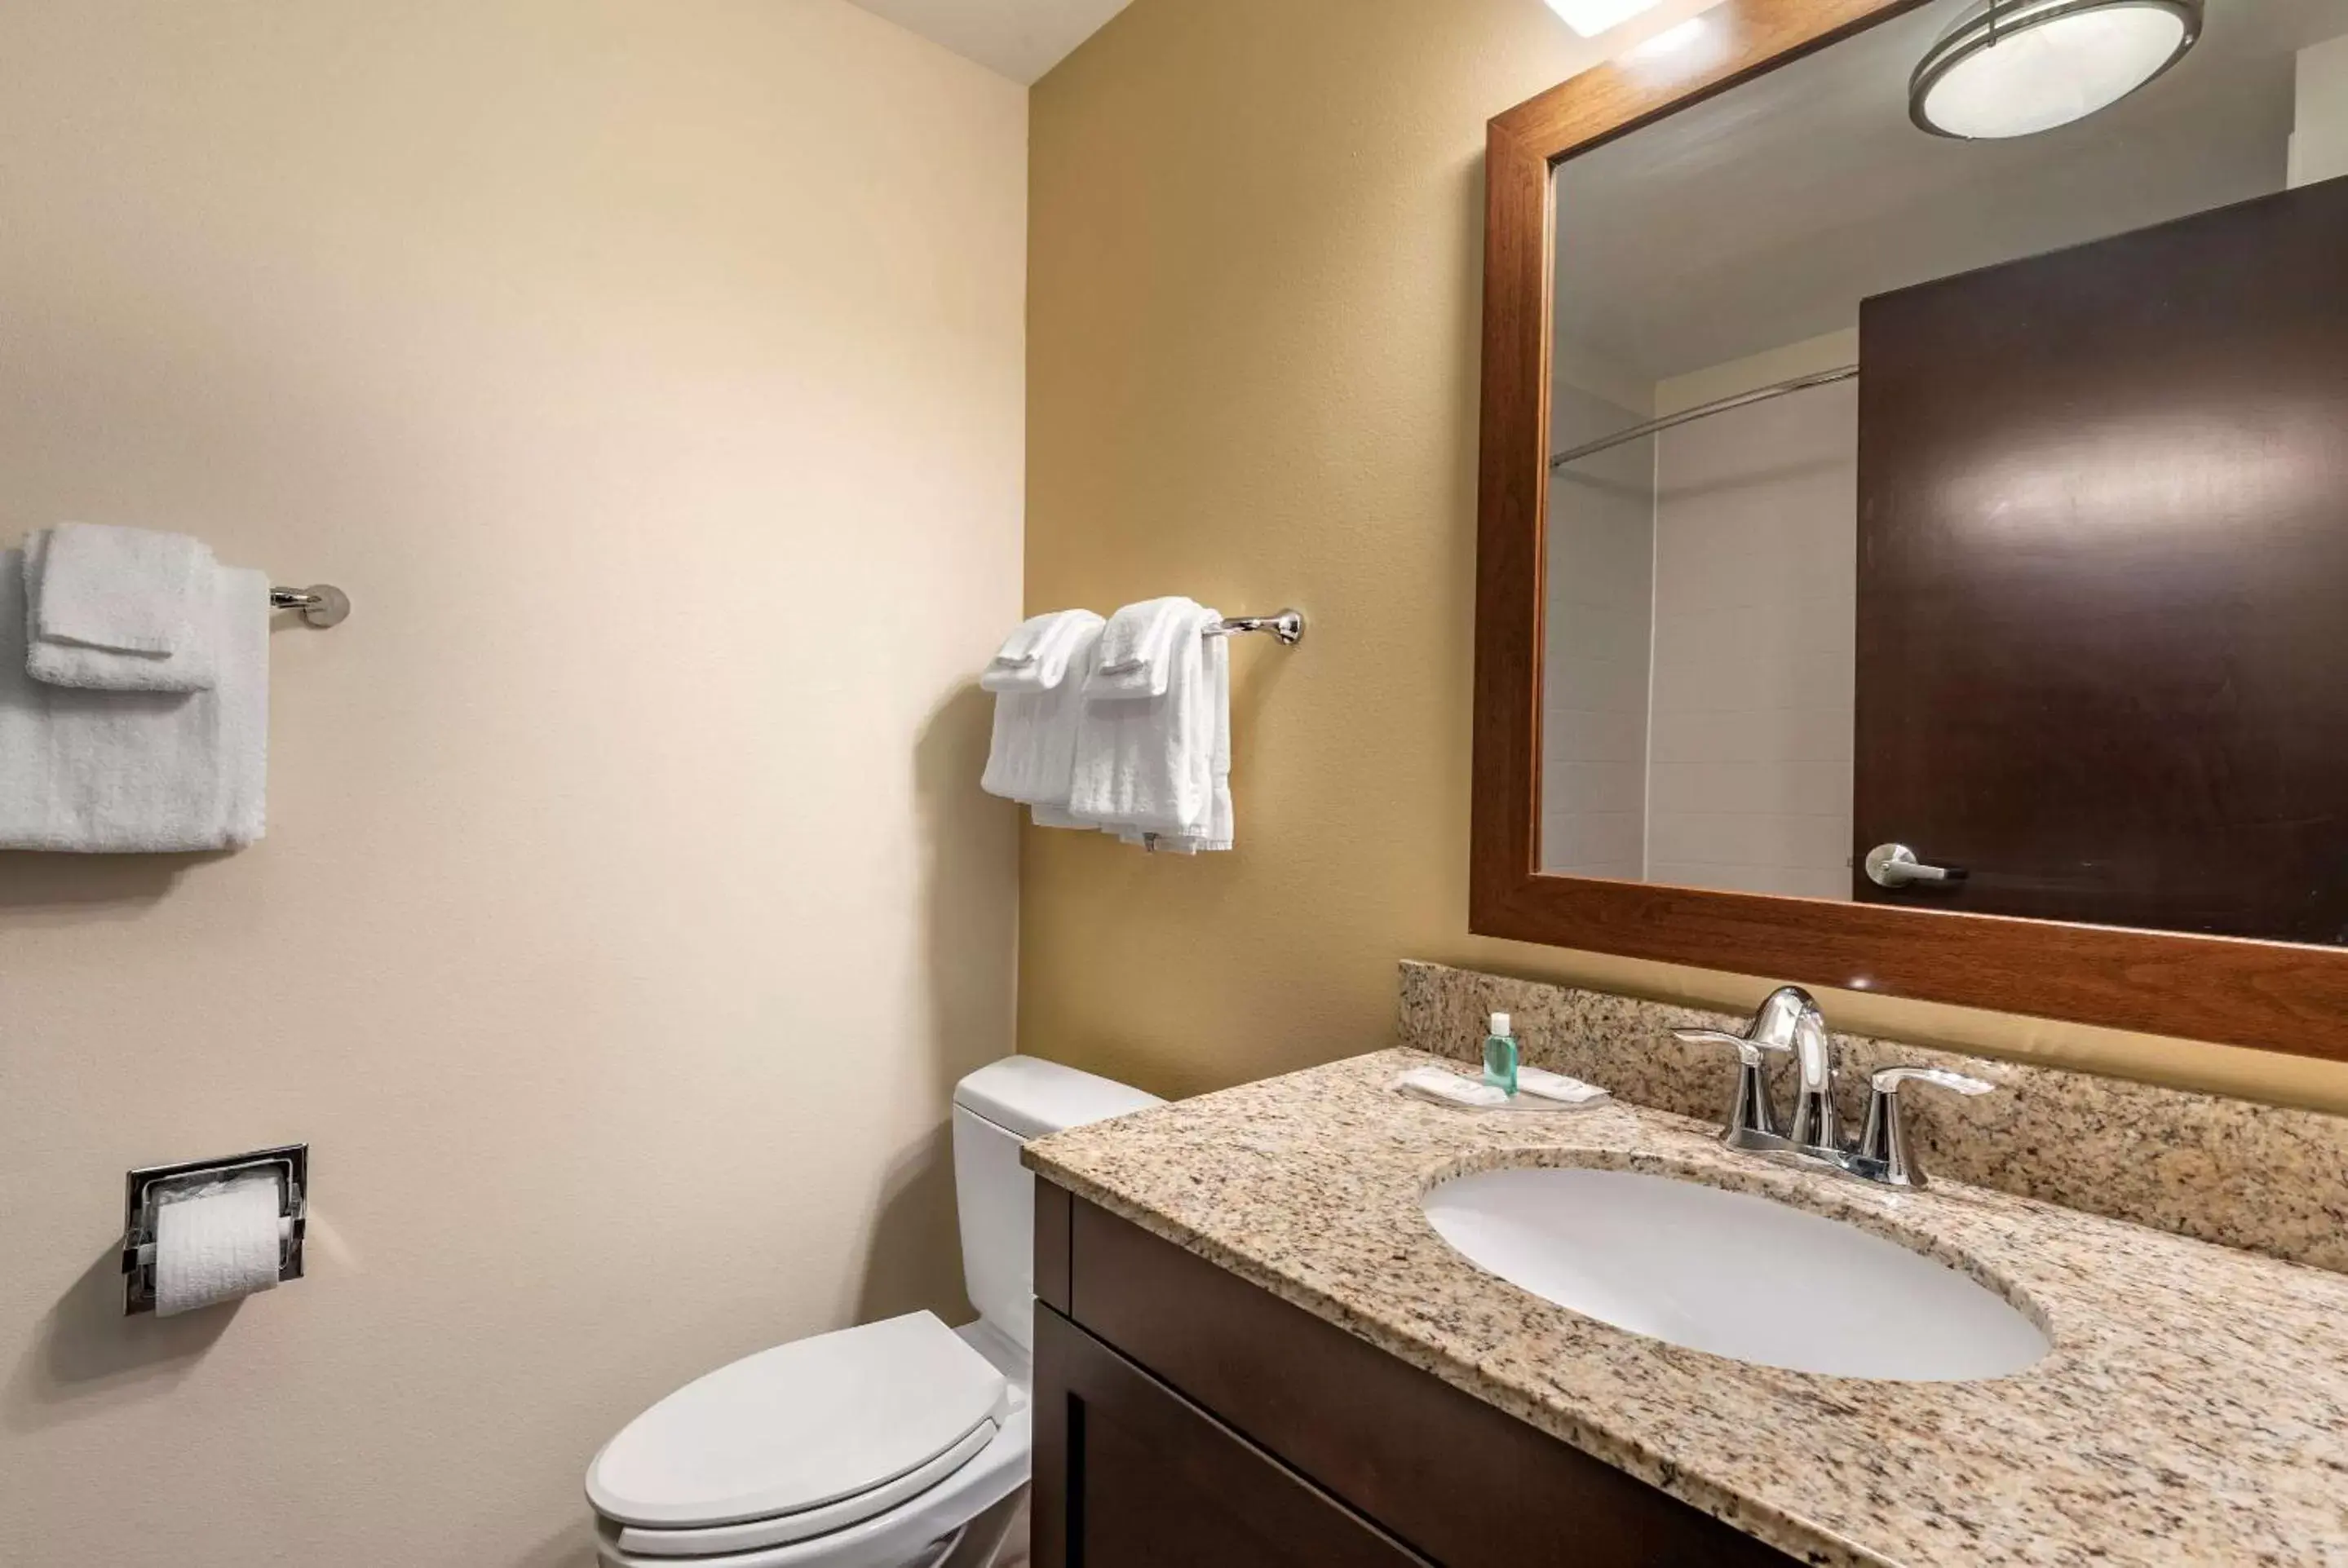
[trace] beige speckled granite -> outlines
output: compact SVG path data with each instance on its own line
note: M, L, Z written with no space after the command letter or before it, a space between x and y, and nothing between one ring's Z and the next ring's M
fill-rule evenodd
M1951 1068L1997 1082L2001 1091L1972 1100L1924 1090L1902 1094L1906 1125L1928 1173L2282 1258L2348 1272L2348 1118L1843 1034L1842 1113L1854 1129L1864 1110L1868 1072L1907 1061ZM1620 1098L1707 1121L1725 1118L1734 1086L1735 1065L1728 1051L1674 1041L1671 1030L1688 1026L1742 1030L1747 1019L1616 995L1409 961L1402 963L1397 1043L1456 1058L1477 1059L1488 1011L1508 1010L1529 1062L1606 1085ZM1790 1066L1778 1063L1776 1104L1791 1108Z
M1389 1050L1040 1139L1025 1157L1045 1176L1460 1388L1790 1553L1820 1563L1928 1565L2348 1563L2348 1277L1952 1182L1900 1194L1725 1151L1705 1124L1623 1103L1560 1116L1463 1112L1403 1099L1385 1086L1424 1055ZM2051 1333L2053 1351L2024 1374L1970 1383L1866 1382L1756 1368L1638 1337L1549 1303L1469 1266L1437 1237L1419 1209L1420 1193L1446 1174L1540 1163L1659 1171L1748 1191L1859 1224L1958 1265L2021 1305Z

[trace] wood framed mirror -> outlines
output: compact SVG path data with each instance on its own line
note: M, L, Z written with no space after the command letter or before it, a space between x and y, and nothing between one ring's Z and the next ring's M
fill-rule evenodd
M1721 0L1673 33L1493 119L1488 127L1469 925L1483 935L2348 1061L2348 169L2307 170L2306 59L2348 65L2348 0L2209 0L2204 31L2160 77L2077 128L1998 141L1934 137L1909 72L1975 7L1963 0ZM1699 446L1670 420L1764 403L1796 386L1843 424L1756 424ZM1764 578L1816 596L1774 609L1738 597ZM1762 497L1756 511L1724 525L1724 474ZM1730 686L1766 692L1757 715L1717 695ZM1913 846L1914 872L1882 865L1894 843ZM1807 773L1761 768L1763 754L1802 757ZM1679 262L1720 252L1709 274Z

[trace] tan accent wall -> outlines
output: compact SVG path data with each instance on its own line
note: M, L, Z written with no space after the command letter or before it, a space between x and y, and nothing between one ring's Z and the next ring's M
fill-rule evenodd
M284 582L339 582L357 610L336 631L277 630L270 836L248 854L208 858L0 857L0 1563L135 1568L577 1568L590 1558L581 1480L596 1448L648 1402L738 1355L893 1308L962 1307L943 1124L950 1081L1010 1046L1016 852L1010 818L975 794L988 712L966 683L1018 610L1024 413L1025 91L836 0L15 0L0 10L0 535L64 517L190 528ZM126 1168L302 1139L314 1151L311 1277L228 1311L124 1322L114 1257Z
M1749 1005L1770 981L1472 938L1465 928L1482 140L1485 119L1592 62L1598 46L1577 42L1540 0L1140 0L1035 88L1032 114L1027 600L1031 610L1183 591L1228 609L1306 608L1313 635L1293 652L1251 642L1234 651L1239 851L1227 856L1148 858L1101 838L1027 829L1022 842L1021 1044L1171 1093L1206 1089L1375 1047L1391 1038L1396 958L1409 956L1700 1003ZM1838 993L1825 999L1843 1028L2306 1104L2348 1109L2348 1065ZM1666 27L1693 7L1667 5L1607 46Z

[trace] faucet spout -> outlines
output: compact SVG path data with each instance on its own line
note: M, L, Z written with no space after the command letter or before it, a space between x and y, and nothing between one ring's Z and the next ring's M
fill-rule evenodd
M1835 1096L1839 1063L1838 1050L1815 1002L1805 997L1806 1005L1797 1016L1794 1044L1797 1079L1797 1101L1789 1138L1799 1149L1830 1157L1838 1156L1842 1151L1842 1135Z

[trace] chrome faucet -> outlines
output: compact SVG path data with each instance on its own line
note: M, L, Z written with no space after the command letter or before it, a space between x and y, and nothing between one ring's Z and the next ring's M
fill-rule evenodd
M1869 1102L1862 1132L1856 1143L1845 1144L1835 1099L1840 1053L1814 999L1802 989L1787 985L1765 999L1743 1035L1705 1029L1674 1030L1674 1037L1685 1042L1729 1046L1740 1061L1736 1091L1721 1141L1732 1148L1821 1163L1859 1178L1893 1186L1919 1188L1928 1184L1908 1145L1897 1095L1902 1083L1923 1082L1967 1095L1987 1093L1994 1085L1950 1071L1921 1067L1890 1067L1871 1073ZM1787 1133L1778 1133L1765 1071L1768 1052L1788 1053L1795 1058L1797 1095L1793 1120Z

